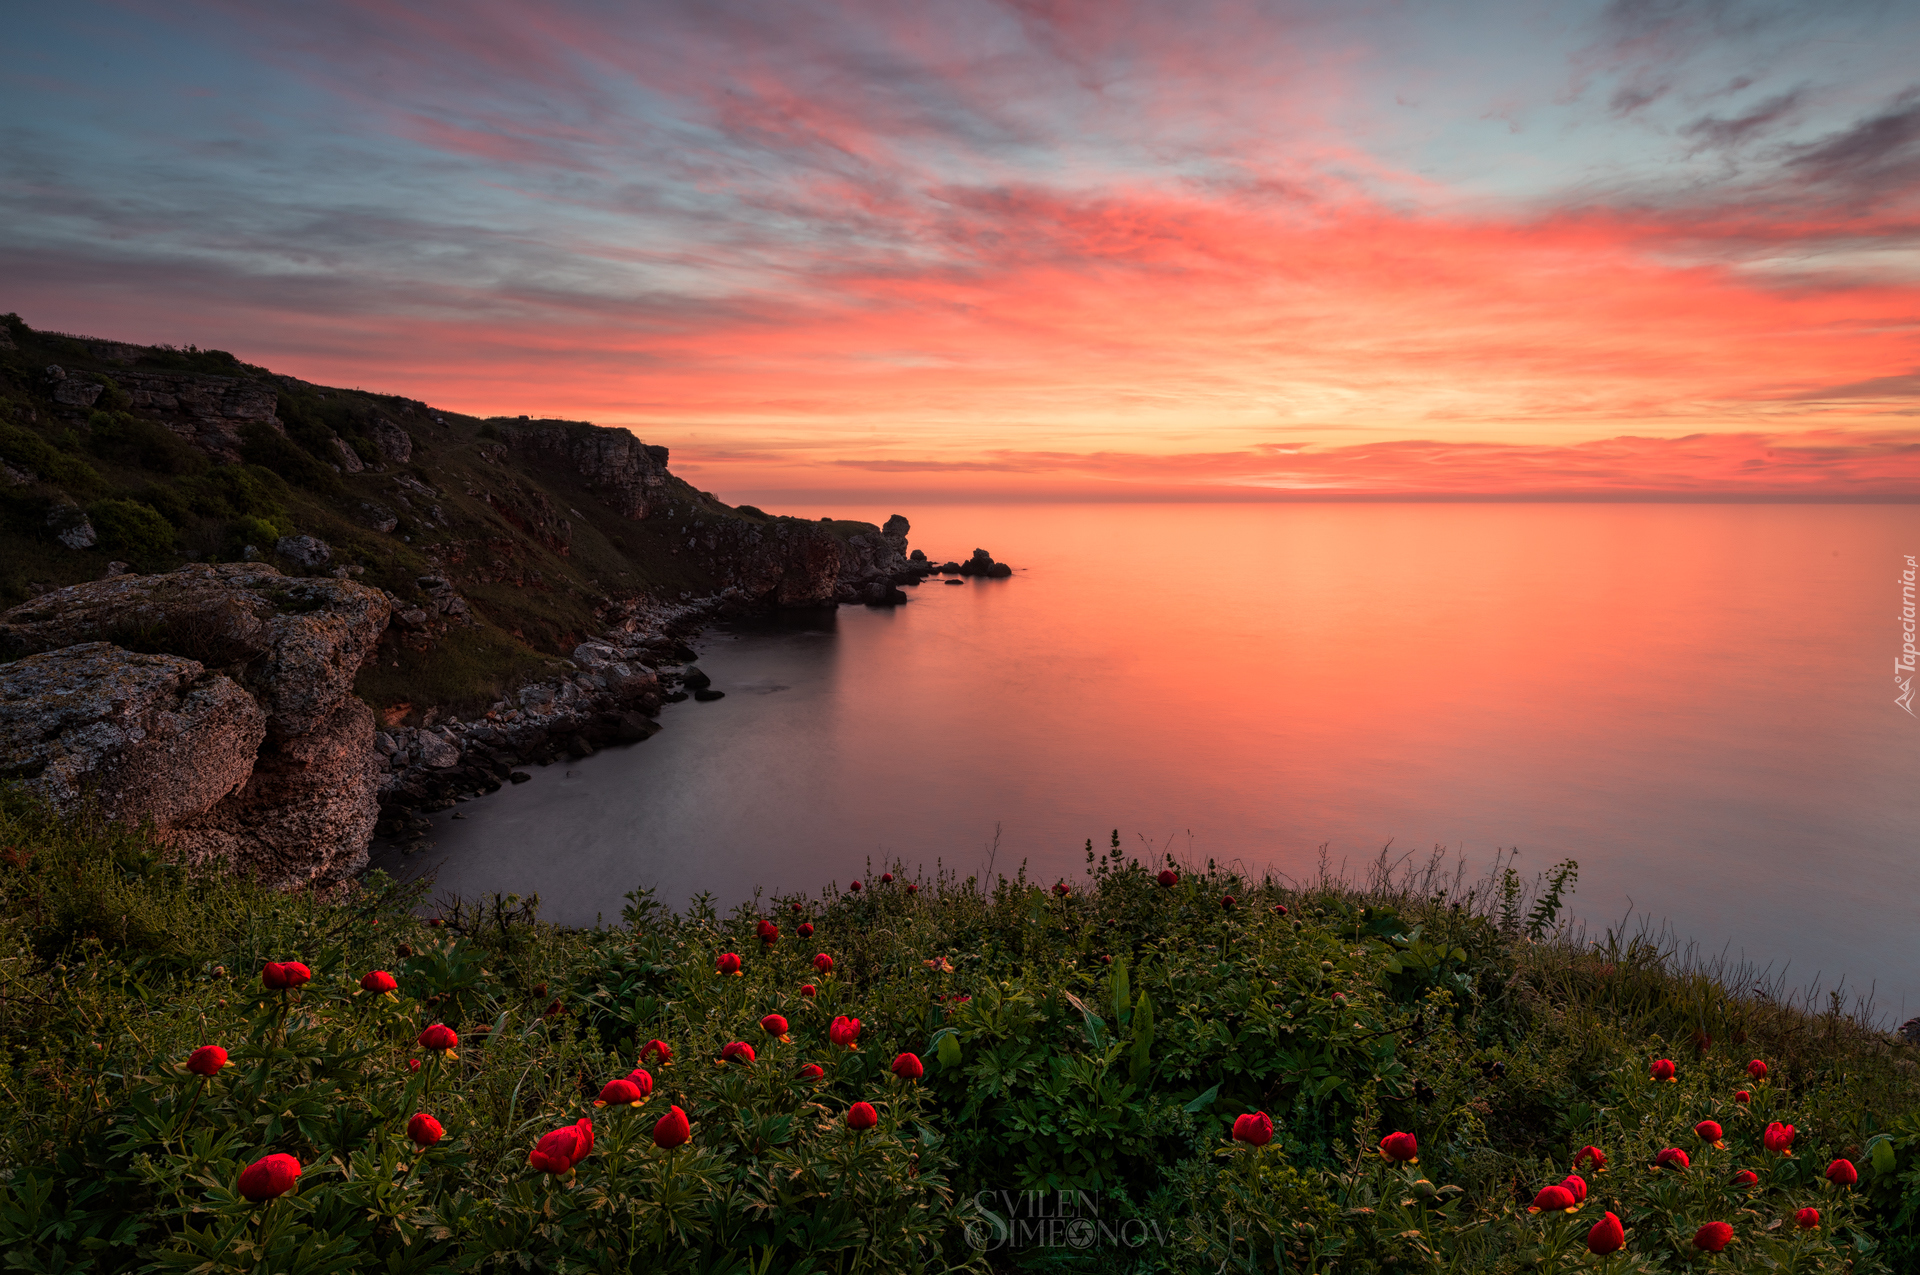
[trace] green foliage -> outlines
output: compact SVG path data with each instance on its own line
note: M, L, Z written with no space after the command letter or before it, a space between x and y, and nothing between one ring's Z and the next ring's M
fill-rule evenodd
M77 493L91 492L101 487L101 478L97 471L83 460L64 454L32 431L16 425L0 422L0 458L17 468L30 471L43 480Z
M242 427L240 452L244 460L272 472L295 486L322 493L337 493L341 488L341 482L331 465L304 450L272 427L260 422L250 422Z
M168 519L149 505L126 499L104 499L92 503L87 511L98 535L100 547L109 552L125 554L128 562L137 567L152 568L161 565L174 553L175 529Z
M89 419L89 449L102 458L167 474L186 474L207 469L207 458L173 432L162 425L135 417L123 411L95 411Z

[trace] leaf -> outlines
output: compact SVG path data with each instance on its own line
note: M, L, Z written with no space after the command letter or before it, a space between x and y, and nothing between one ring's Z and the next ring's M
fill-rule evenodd
M1220 1083L1215 1083L1212 1087L1185 1105L1182 1110L1189 1114L1196 1114L1216 1100L1220 1087Z
M1891 1139L1886 1135L1878 1135L1869 1142L1869 1152L1872 1171L1877 1175L1884 1175L1893 1172L1896 1166L1896 1158Z
M1143 988L1132 1016L1133 1047L1130 1061L1129 1080L1136 1086L1144 1086L1149 1073L1151 1049L1156 1035L1153 1004L1147 992Z
M1064 999L1082 1014L1087 1035L1091 1044L1097 1049L1102 1048L1105 1025L1105 1021L1076 996L1072 993L1062 990L1061 994Z
M962 1055L961 1046L957 1032L948 1030L938 1036L936 1051L938 1060L943 1070L949 1070L960 1065Z
M1130 983L1127 963L1124 957L1115 963L1112 974L1112 995L1115 1022L1123 1029L1127 1027L1130 1017L1129 1001L1130 997Z

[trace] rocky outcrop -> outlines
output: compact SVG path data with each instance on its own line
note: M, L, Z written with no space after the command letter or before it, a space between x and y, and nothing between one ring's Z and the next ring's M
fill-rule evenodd
M195 447L224 463L239 462L242 430L248 424L258 423L285 432L276 414L278 395L271 385L245 378L130 369L113 374L117 383L130 397L133 411L159 421Z
M905 517L895 514L875 533L860 533L847 538L839 574L840 584L858 589L875 582L900 583L894 578L910 572L919 575L907 557L907 535L911 526Z
M381 592L346 580L289 578L262 563L217 566L194 566L163 575L122 576L51 592L0 616L0 657L23 657L0 671L15 680L57 655L84 649L90 675L103 689L158 677L157 667L173 668L182 677L218 671L217 683L245 697L262 723L243 774L215 767L219 796L196 809L185 799L143 802L132 784L113 812L121 819L154 818L170 841L192 860L225 857L278 884L338 878L361 867L376 815L377 777L372 753L373 715L353 694L353 681L387 625L391 605ZM79 717L50 736L42 752L101 753ZM6 729L30 732L44 697L22 691L0 706ZM79 789L59 789L50 780L42 789L61 806L81 800ZM194 767L193 756L175 751L150 767ZM211 792L182 778L153 791ZM103 760L91 765L104 773L130 764ZM175 724L170 739L202 728ZM211 714L210 704L196 699L196 714Z
M643 444L629 430L572 422L501 424L497 429L506 449L522 459L565 466L586 479L590 490L624 517L642 521L657 511L669 491L668 448Z

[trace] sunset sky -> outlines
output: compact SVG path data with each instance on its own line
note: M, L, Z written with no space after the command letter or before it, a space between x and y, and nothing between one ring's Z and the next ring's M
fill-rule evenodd
M1240 3L1043 0L232 4L10 4L0 67L0 304L39 328L218 348L306 379L406 394L461 412L588 418L672 447L676 471L732 500L1225 497L1346 494L1920 496L1920 8L1912 3Z

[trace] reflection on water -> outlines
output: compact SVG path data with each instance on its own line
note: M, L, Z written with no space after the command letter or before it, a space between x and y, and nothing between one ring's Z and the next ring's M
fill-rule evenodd
M724 700L669 706L652 741L539 771L532 781L436 817L435 863L442 892L539 891L551 920L615 917L624 891L646 884L671 904L708 890L725 906L765 890L811 890L862 875L869 857L978 872L999 828L999 870L1028 859L1036 876L1078 875L1085 841L1118 828L1128 843L1296 874L1313 871L1319 845L1356 864L1382 847L1457 847L1478 867L1505 845L1538 870L1569 855L1582 863L1577 909L1603 922L1636 905L1710 945L1862 982L1878 979L1885 1007L1920 1001L1920 956L1907 941L1920 870L1913 857L1920 724L1893 704L1900 563L1920 546L1920 512L1906 506L1434 505L940 507L914 512L913 544L950 556L982 544L1021 569L1013 580L921 585L904 608L796 617L780 630L710 636L697 645Z

